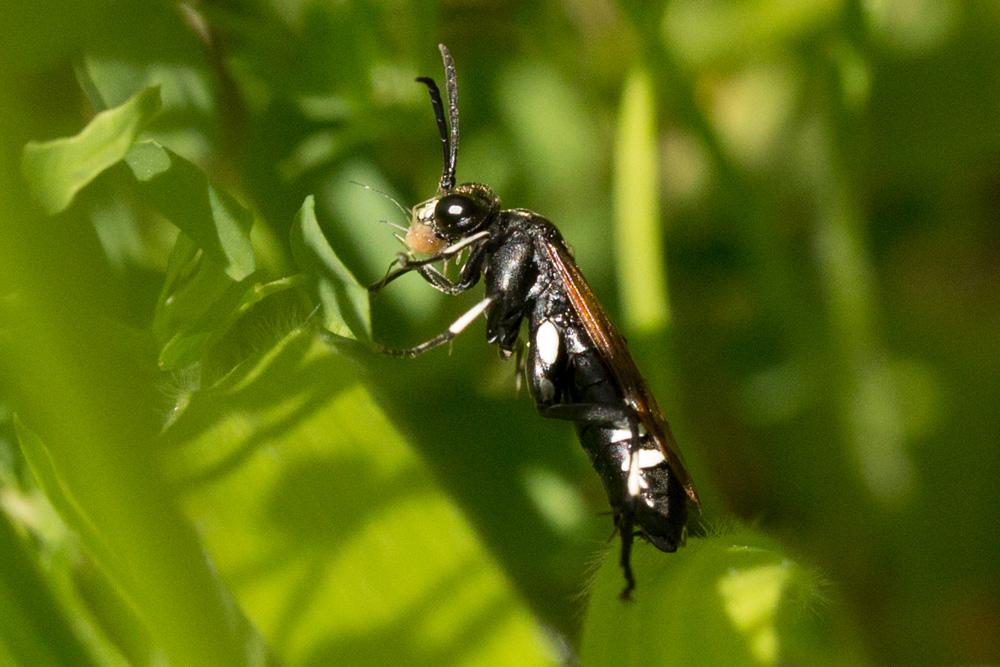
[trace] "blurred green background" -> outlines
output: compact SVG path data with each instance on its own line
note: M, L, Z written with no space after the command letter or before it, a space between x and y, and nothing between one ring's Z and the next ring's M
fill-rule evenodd
M541 3L293 0L150 2L6 2L0 12L0 612L0 663L23 664L629 664L948 664L1000 662L1000 297L1000 3L956 0L696 0ZM368 301L355 284L378 279L399 247L383 220L405 225L406 217L365 183L410 205L434 194L441 153L421 74L442 78L437 42L447 43L457 61L462 116L459 179L490 183L508 206L532 208L557 223L630 346L666 411L703 499L707 533L674 556L639 547L637 602L623 606L605 495L567 425L542 421L475 325L451 347L412 361L384 360L347 338L330 347L315 330L367 338ZM444 298L416 279L405 279L372 301L373 338L400 346L433 336L478 297Z

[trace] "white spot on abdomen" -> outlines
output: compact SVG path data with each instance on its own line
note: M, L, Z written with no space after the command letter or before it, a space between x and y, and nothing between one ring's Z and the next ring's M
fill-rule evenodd
M615 427L611 432L609 437L611 443L626 441L632 439L632 432L625 421L624 426L621 423L616 422ZM646 436L648 432L643 424L638 424L638 434L641 439Z
M664 462L665 458L664 454L658 449L644 449L639 451L639 467L645 469L654 467Z
M613 443L621 442L630 440L632 437L632 431L628 428L617 428L612 430L609 437L609 441Z
M637 458L637 468L644 469L655 467L666 460L663 454L659 449L641 449L636 452ZM622 464L622 472L630 469L630 458L624 458Z
M549 320L545 320L539 326L536 332L535 340L536 350L541 361L547 366L552 366L557 360L559 356L560 346L560 335L558 330L554 324Z

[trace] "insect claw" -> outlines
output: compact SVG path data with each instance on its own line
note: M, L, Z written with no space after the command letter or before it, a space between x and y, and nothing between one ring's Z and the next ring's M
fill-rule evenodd
M399 262L400 256L406 256L401 253L389 264L382 279L368 286L369 293L374 294L380 291L390 282L390 278L393 274L393 269Z

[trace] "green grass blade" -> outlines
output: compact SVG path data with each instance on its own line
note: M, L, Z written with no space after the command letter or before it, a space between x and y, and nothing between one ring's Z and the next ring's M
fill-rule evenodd
M659 203L659 168L656 117L656 103L648 73L638 68L626 81L619 110L618 133L615 152L614 217L616 267L621 294L625 329L641 334L661 331L669 324L670 314L662 226Z

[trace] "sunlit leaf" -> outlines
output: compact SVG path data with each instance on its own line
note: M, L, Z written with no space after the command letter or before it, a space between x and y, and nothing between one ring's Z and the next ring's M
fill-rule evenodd
M554 661L534 620L458 505L437 483L424 463L399 435L357 380L355 363L332 351L309 330L299 330L252 358L214 387L195 394L185 414L171 427L168 470L184 492L187 507L219 569L258 628L289 664L435 664L542 665Z
M32 194L47 213L54 214L67 208L77 193L101 173L124 157L145 125L160 108L159 88L155 86L143 90L121 105L97 114L80 133L72 137L43 142L28 142L23 151L22 170Z
M300 269L310 276L322 307L324 326L333 333L341 337L365 340L371 339L370 308L369 293L366 287L361 285L336 254L324 235L316 218L314 197L309 195L296 215L291 232L291 244L293 256Z
M825 600L820 580L811 571L782 554L779 547L749 530L691 540L675 554L665 554L645 543L639 542L632 558L638 583L631 602L625 603L617 599L624 582L616 558L608 557L595 579L582 642L583 663L589 665L664 665L717 664L721 665L858 664L857 646L845 643L838 609Z
M152 141L139 143L129 151L125 159L139 183L139 191L161 214L185 233L211 258L222 265L227 275L234 280L242 280L255 270L255 261L249 237L254 215L227 193L215 187L198 167L164 146Z
M164 345L161 351L159 361L161 368L168 369L182 368L199 360L210 346L221 338L241 316L245 314L255 305L270 296L305 283L301 276L292 276L265 283L232 283L220 300L209 304L201 316L176 332Z
M183 368L200 360L211 345L220 339L238 319L267 297L305 283L303 276L290 276L264 283L247 280L236 282L229 278L218 264L199 251L195 243L182 233L178 238L168 263L166 276L154 317L153 330L161 347L159 362L162 369Z

